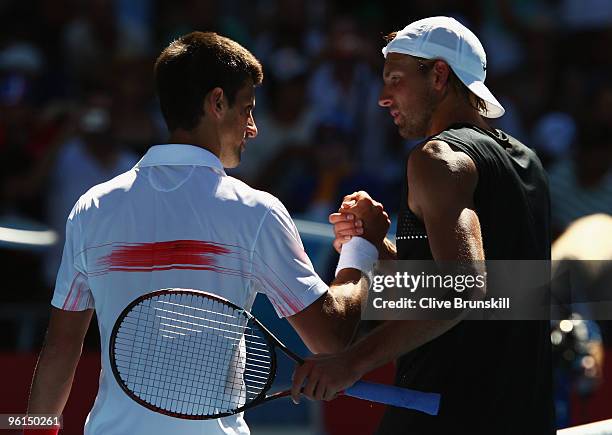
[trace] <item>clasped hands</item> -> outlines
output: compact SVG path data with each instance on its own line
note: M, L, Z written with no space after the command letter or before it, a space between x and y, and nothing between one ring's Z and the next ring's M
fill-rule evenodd
M306 358L304 363L296 368L294 373L291 393L294 403L299 403L300 393L313 400L332 400L345 389L350 387L366 373L360 366L359 357L350 347L343 351L336 354L319 354ZM329 215L329 222L333 224L335 237L333 244L336 251L340 252L343 244L347 243L352 237L359 236L364 238L376 246L380 252L385 237L390 226L390 220L381 203L373 200L364 190L345 196L338 211Z
M330 214L329 218L329 222L334 225L334 230L335 238L332 244L339 254L343 244L347 243L353 236L361 236L376 246L379 250L390 226L390 220L388 214L385 212L382 204L374 200L365 191L361 191L345 196L338 212Z

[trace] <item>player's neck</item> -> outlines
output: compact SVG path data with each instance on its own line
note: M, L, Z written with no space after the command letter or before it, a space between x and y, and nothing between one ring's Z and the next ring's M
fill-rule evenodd
M193 145L207 150L219 157L220 153L220 143L217 132L199 125L199 126L190 131L179 128L175 130L170 134L169 143L184 144Z
M443 131L452 125L462 123L471 124L486 130L491 130L491 127L487 124L478 111L469 105L469 103L455 98L445 98L436 109L433 114L432 119L428 133L428 136L433 136Z

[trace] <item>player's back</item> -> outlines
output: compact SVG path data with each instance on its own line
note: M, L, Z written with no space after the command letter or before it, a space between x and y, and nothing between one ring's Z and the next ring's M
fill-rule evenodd
M282 204L271 195L251 188L240 181L226 175L219 160L205 149L184 145L160 145L152 148L133 169L105 183L92 187L76 204L68 220L66 244L53 301L54 306L69 310L96 309L101 337L102 365L99 392L85 428L86 434L163 433L249 433L241 414L219 420L201 421L180 420L149 411L125 395L111 374L108 352L109 338L114 323L123 309L138 296L158 289L171 288L197 289L215 293L249 310L257 293L264 287L279 288L274 276L264 283L275 265L264 257L274 246L260 240L269 227L264 221L274 220L272 228L284 225L291 235L288 243L296 242L295 251L302 249L299 236ZM289 315L297 308L282 290L267 293L279 313Z
M104 294L104 300L95 302L98 316L118 305L124 306L143 292L169 287L196 288L215 292L241 306L250 306L251 301L245 295L250 267L250 254L262 219L269 207L277 199L264 192L258 191L212 167L162 165L142 168L137 165L134 169L93 188L81 198L75 210L80 224L84 252L82 258L94 296ZM116 318L119 312L112 312L111 317Z

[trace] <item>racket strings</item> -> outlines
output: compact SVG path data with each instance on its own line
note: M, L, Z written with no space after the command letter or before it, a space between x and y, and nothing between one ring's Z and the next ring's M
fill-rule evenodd
M146 299L132 310L124 319L117 333L115 343L115 361L121 380L138 398L163 411L189 416L214 415L229 413L253 400L265 391L268 380L271 376L273 358L264 334L251 322L244 312L212 299L202 296L184 293L169 293Z

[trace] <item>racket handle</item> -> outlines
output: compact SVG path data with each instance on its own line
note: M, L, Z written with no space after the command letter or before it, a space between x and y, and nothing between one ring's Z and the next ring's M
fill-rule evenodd
M436 393L427 393L389 385L380 384L364 381L358 381L351 387L344 391L345 395L352 397L393 406L417 410L432 415L437 415L439 410L440 398L440 394Z

